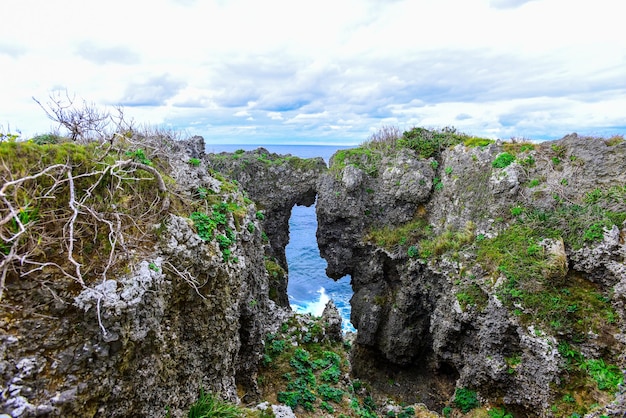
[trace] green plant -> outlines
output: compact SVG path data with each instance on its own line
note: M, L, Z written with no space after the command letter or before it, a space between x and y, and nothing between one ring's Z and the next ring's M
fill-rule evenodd
M583 362L580 367L588 373L596 382L598 386L598 389L611 392L616 392L619 386L623 381L623 375L618 367L605 363L603 359L591 359Z
M529 168L535 166L536 161L532 155L529 155L518 162L524 167Z
M188 161L189 164L195 167L198 167L200 165L201 161L197 158L190 158Z
M432 156L436 156L444 149L464 142L469 136L457 132L455 128L449 127L437 130L430 130L419 127L415 127L408 131L405 131L402 136L397 142L399 146L409 148L417 152L420 157L426 159Z
M608 146L614 146L620 144L624 142L624 136L622 135L615 135L605 140L605 144Z
M436 160L432 160L430 163L431 167L435 170L437 170L438 166L439 166L439 162Z
M137 150L133 152L129 151L126 152L125 155L132 158L133 160L145 165L152 166L152 160L148 159L143 149L137 149Z
M490 144L496 142L493 140L484 138L474 137L469 137L463 141L464 145L471 148L474 147L484 147Z
M448 406L447 406L442 409L442 414L445 418L449 418L451 416L453 409L452 411L452 407Z
M317 387L317 392L322 400L327 401L332 401L337 403L341 402L344 394L343 390L333 387L327 384L322 384Z
M529 183L529 188L532 188L538 186L540 184L540 180L538 179L532 179Z
M157 272L161 271L160 270L160 269L154 262L150 262L148 266L150 270Z
M516 370L516 369L521 363L521 356L519 355L515 355L510 357L505 357L505 361L509 367L508 366L507 373L510 374L514 374Z
M32 138L31 141L38 145L53 144L59 143L62 139L62 138L57 135L53 134L44 134L42 135L38 135Z
M560 164L562 160L557 157L552 157L551 160L553 164L554 165L556 166Z
M504 408L493 408L488 411L488 416L491 418L513 418L513 415L509 413L508 414Z
M444 186L439 177L434 177L433 182L434 189L435 191L439 191L443 189Z
M453 171L453 168L451 167L446 167L445 170L444 169L446 175L451 175Z
M190 408L188 415L189 418L241 418L243 415L243 411L238 407L228 402L223 401L214 395L203 390L205 389L200 389L199 398Z
M480 402L478 400L476 392L465 388L458 388L455 392L454 402L456 407L460 409L463 413L467 413L471 410L480 406Z
M499 154L492 163L493 168L504 168L510 165L515 159L515 157L511 154L507 152L502 152L504 153Z
M466 285L462 286L458 293L456 295L457 300L462 310L466 310L470 306L475 306L480 310L484 309L487 305L488 301L488 297L477 284L473 283L474 284Z
M411 258L414 258L418 256L419 255L419 251L417 247L413 245L409 247L407 251L407 255Z
M265 218L265 216L263 212L261 211L257 211L255 215L256 219L263 221Z

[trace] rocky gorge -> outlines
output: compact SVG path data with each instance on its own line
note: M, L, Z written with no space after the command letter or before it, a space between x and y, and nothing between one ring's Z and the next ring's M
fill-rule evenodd
M0 144L5 168L2 191L3 278L0 366L2 377L2 411L10 416L183 416L202 388L234 402L253 404L265 400L294 406L297 416L336 416L329 408L312 410L293 396L322 391L307 381L305 389L270 393L279 385L271 382L285 346L294 348L291 359L284 357L285 367L320 364L333 368L333 355L310 361L298 348L327 341L326 353L341 349L332 312L320 324L292 316L285 291L289 269L284 254L291 208L296 204L311 205L317 197L318 243L330 278L353 277L352 321L358 331L349 351L350 367L343 365L335 383L358 393L354 378L367 384L371 402L334 408L348 416L410 416L408 410L384 408L386 398L398 405L416 405L412 414L456 416L621 416L625 410L621 384L624 366L626 278L626 144L622 138L586 138L574 134L557 141L534 143L527 141L497 142L445 131L416 128L397 137L372 139L358 147L337 152L326 167L325 161L272 154L266 150L205 155L202 137L177 142L161 138L131 138L111 148L75 145Z

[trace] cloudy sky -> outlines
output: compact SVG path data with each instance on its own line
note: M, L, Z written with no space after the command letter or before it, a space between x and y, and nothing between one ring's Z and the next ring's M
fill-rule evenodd
M25 136L47 132L54 126L31 97L44 101L56 91L65 91L101 106L121 105L136 122L169 127L190 134L200 134L212 143L255 143L359 144L380 127L392 125L405 130L417 125L432 128L452 126L470 134L495 137L557 138L571 132L599 135L626 134L626 40L622 0L153 0L149 2L134 0L3 0L0 6L0 126L22 131Z

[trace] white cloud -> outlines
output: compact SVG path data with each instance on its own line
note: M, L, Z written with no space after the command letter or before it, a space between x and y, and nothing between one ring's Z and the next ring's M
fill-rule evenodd
M257 143L270 139L315 142L360 143L380 125L442 127L450 124L475 135L559 137L571 131L625 133L626 117L619 112L626 107L626 38L622 34L622 0L598 0L594 2L559 0L455 0L393 1L361 0L300 2L273 0L262 2L247 0L153 0L148 18L144 3L118 0L92 4L76 0L48 2L24 0L3 5L3 14L10 16L0 27L0 91L4 92L0 108L0 124L18 127L28 134L49 129L49 122L29 97L45 98L55 86L61 86L87 100L103 104L124 104L137 122L160 123L218 140ZM29 21L28 31L23 30L23 21Z

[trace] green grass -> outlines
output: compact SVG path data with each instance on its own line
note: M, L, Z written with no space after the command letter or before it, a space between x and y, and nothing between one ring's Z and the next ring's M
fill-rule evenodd
M394 250L397 246L404 245L410 246L417 243L421 239L429 234L430 228L427 223L423 218L418 217L411 221L399 226L386 226L379 228L373 228L364 236L364 241L371 243L390 250Z
M189 418L239 418L244 416L242 409L228 402L222 401L216 396L201 389L198 400L190 407L188 415Z

